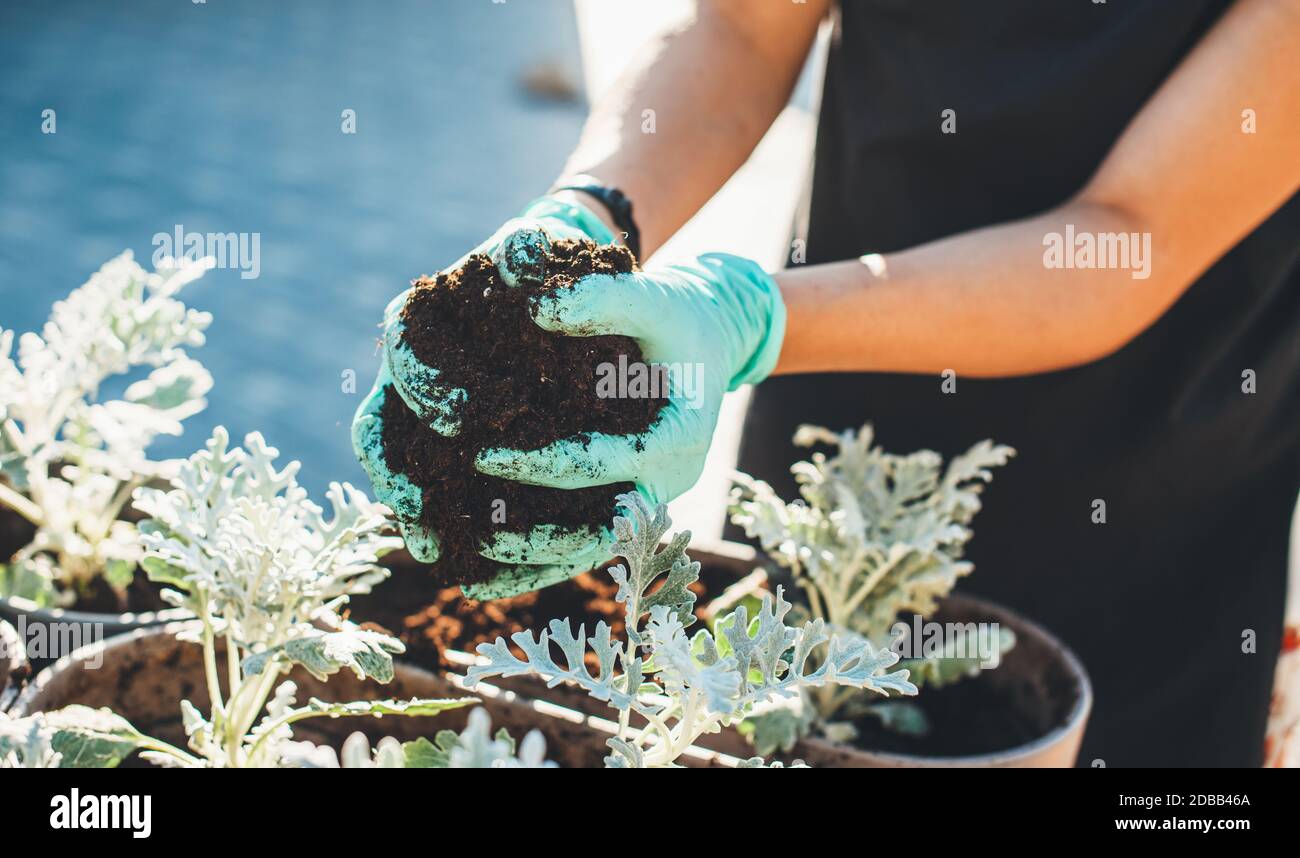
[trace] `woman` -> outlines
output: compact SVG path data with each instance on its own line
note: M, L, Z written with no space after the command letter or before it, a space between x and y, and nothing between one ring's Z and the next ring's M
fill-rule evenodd
M536 245L537 232L625 240L645 259L695 213L745 159L786 102L823 16L837 12L820 120L804 261L770 276L751 261L714 253L691 266L588 280L535 310L540 326L567 334L622 333L636 337L650 360L703 367L703 407L671 406L646 436L483 454L480 471L566 489L633 479L651 497L670 499L698 478L724 390L759 381L743 442L741 467L789 494L790 435L804 421L840 428L872 420L885 447L956 452L985 436L1016 446L1020 455L991 489L970 553L980 572L964 588L986 594L1049 625L1080 653L1096 684L1096 706L1081 759L1112 765L1258 765L1274 667L1281 644L1287 529L1300 475L1300 200L1299 1L1265 0L1048 4L1028 0L973 5L962 0L771 3L704 2L693 23L659 41L596 108L557 188L525 212L532 224L510 223L481 249ZM538 567L518 574L530 586L567 574L572 544L529 552ZM382 384L357 416L357 438L375 437ZM391 480L377 445L359 444L378 485ZM408 523L407 534L427 560L436 556L437 538ZM446 403L416 402L417 412L446 414ZM408 496L398 514L418 519Z

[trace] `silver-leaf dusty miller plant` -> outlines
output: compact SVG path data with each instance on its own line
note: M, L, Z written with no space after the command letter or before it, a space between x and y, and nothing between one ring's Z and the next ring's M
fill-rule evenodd
M483 661L470 669L467 679L470 686L487 677L535 674L553 685L571 682L618 711L620 731L611 741L607 767L634 768L671 766L698 737L740 720L765 701L798 695L803 689L838 686L906 694L915 693L905 670L885 672L899 660L894 652L876 647L864 638L831 636L820 618L795 627L784 622L791 607L780 592L766 596L753 618L744 605L716 623L717 634L701 628L690 637L686 630L693 622L694 595L687 588L698 578L699 566L685 555L689 532L674 535L662 551L656 549L671 524L665 504L652 511L639 494L627 493L617 499L628 515L614 518L615 551L626 563L610 568L626 615L626 639L616 642L607 623L600 621L589 637L584 624L574 634L568 619L551 621L548 629L537 634L522 631L511 638L524 657L514 655L504 638L476 649ZM590 670L584 656L594 654L597 668Z
M90 581L101 574L121 597L136 568L141 553L133 526L118 517L134 488L165 475L174 462L153 462L145 452L158 434L179 435L182 420L205 408L211 375L184 350L202 345L211 315L186 308L175 296L183 286L201 276L212 261L169 261L154 274L142 269L127 252L105 264L89 281L55 304L41 334L27 333L18 338L16 360L12 354L16 332L0 328L0 503L35 526L35 538L11 557L0 557L0 595L19 595L43 604L67 604ZM102 384L141 367L151 368L147 376L127 386L120 399L99 400Z
M484 708L475 708L469 714L467 726L459 734L451 730L440 730L433 740L423 738L403 743L391 737L383 738L373 750L365 734L355 732L343 743L341 756L328 746L317 746L306 742L296 743L285 758L287 763L306 768L555 768L556 764L545 759L545 740L539 730L531 730L516 749L516 743L504 728L492 735L490 717Z
M226 431L219 426L208 444L181 465L169 491L141 487L135 494L135 506L153 517L140 528L147 552L141 563L151 578L176 589L164 591L164 598L199 617L177 637L200 644L210 709L206 714L187 700L179 701L189 751L144 736L113 713L97 713L118 722L99 731L116 736L127 750L140 749L154 763L196 767L262 767L282 765L295 722L318 717L429 715L474 702L473 698L446 700L387 700L337 703L313 699L299 706L294 682L280 679L297 664L322 681L344 668L361 677L388 683L394 675L392 656L404 649L398 640L342 621L338 612L352 594L366 593L388 574L376 561L401 541L389 535L388 510L347 484L330 484L330 515L310 500L296 479L298 461L276 470L277 453L256 432L246 437L244 448L230 448ZM63 711L62 717L80 731L87 725Z
M940 454L927 450L897 456L874 445L871 425L837 434L818 426L801 426L793 439L798 446L828 445L835 454L818 453L792 467L802 500L786 503L765 483L740 474L732 498L732 518L778 563L790 569L807 598L809 612L836 632L862 638L882 647L892 645L891 631L901 612L928 617L961 577L970 573L973 565L962 559L972 520L981 507L980 490L993 478L989 468L1005 464L1015 451L985 440L952 459L945 470ZM852 729L835 719L852 719L870 713L894 728L913 733L926 731L923 712L902 701L872 702L850 690L824 687L794 704L745 724L761 754L779 746L788 749L797 737L816 724L841 739L852 735ZM981 658L958 658L946 650L927 657L902 661L919 687L941 685L978 671ZM1007 629L996 644L1002 652L1014 643ZM972 649L974 641L961 641L957 648Z

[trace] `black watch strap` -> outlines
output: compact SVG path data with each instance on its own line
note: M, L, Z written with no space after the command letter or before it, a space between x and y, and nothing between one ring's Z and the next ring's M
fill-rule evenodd
M608 211L617 228L623 235L624 243L636 258L640 260L640 239L639 230L633 217L631 201L621 190L601 184L595 177L585 174L567 178L551 189L552 193L563 190L578 191L589 195L599 200Z

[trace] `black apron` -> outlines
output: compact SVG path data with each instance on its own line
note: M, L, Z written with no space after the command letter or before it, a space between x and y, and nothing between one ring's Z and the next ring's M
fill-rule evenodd
M772 378L758 387L745 427L740 467L795 497L788 465L808 454L789 441L800 422L841 428L872 420L882 446L897 453L927 447L952 456L983 437L1013 445L1020 455L994 475L967 554L977 568L961 589L993 598L1045 624L1078 652L1092 676L1097 699L1079 763L1103 760L1107 766L1259 765L1273 674L1281 639L1289 522L1300 482L1300 198L1294 198L1206 273L1155 325L1113 356L1080 368L1008 380L957 379L957 393L946 396L936 375L832 374ZM1101 4L1031 0L872 0L843 3L828 62L806 239L809 265L895 251L962 231L1035 214L1066 201L1084 185L1131 118L1230 4L1224 0L1131 0ZM955 110L956 134L939 133L944 110ZM1106 523L1093 524L1094 500L1105 500ZM1245 370L1254 370L1256 393L1242 392Z

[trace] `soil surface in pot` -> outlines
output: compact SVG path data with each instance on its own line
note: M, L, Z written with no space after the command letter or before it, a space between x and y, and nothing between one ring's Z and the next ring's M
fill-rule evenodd
M468 398L457 410L462 429L449 439L424 426L391 387L385 392L383 449L391 467L410 478L424 492L424 521L441 539L441 556L433 571L439 584L473 583L490 577L501 565L477 554L482 543L499 531L526 532L533 524L548 523L576 530L608 526L615 510L615 495L633 489L630 483L563 491L485 476L473 468L476 455L488 446L533 450L553 441L597 431L613 434L644 433L667 400L650 396L601 397L596 384L599 365L639 364L644 359L634 339L620 336L565 336L544 331L533 322L528 303L534 296L568 288L587 273L631 273L637 264L627 248L559 240L546 255L543 280L507 287L488 255L472 255L460 269L416 280L402 313L406 341L420 362L439 369L442 383L468 391ZM527 548L514 561L527 563Z
M398 637L408 648L400 659L428 669L439 670L454 667L442 654L448 649L473 653L479 643L488 643L524 630L541 631L553 619L569 618L573 627L584 622L589 634L602 619L610 626L616 638L624 632L623 606L615 600L617 588L604 567L543 589L500 600L478 601L466 598L457 587L439 587L429 569L412 562L394 564L391 578L378 586L373 594L352 598L348 609L352 620L379 626ZM734 571L703 566L699 579L690 589L697 594L696 613L707 599L717 597L735 578ZM589 667L598 666L589 652ZM523 653L512 645L518 655Z
M1008 750L1038 739L1066 722L1079 690L1072 685L1050 689L1045 699L1037 684L1014 676L1009 672L995 678L997 670L1004 670L1009 662L1004 662L1001 667L938 689L922 688L916 697L907 699L925 712L930 724L929 734L922 736L907 736L884 727L877 718L867 716L854 722L859 734L853 744L861 750L931 757L953 757L985 754Z
M72 610L115 614L125 612L137 613L162 610L169 607L160 597L162 587L149 580L142 570L137 570L134 580L128 588L125 601L107 585L103 579L97 578L91 581L68 608ZM36 532L34 526L10 510L0 508L0 563L8 562L14 553L30 542Z

